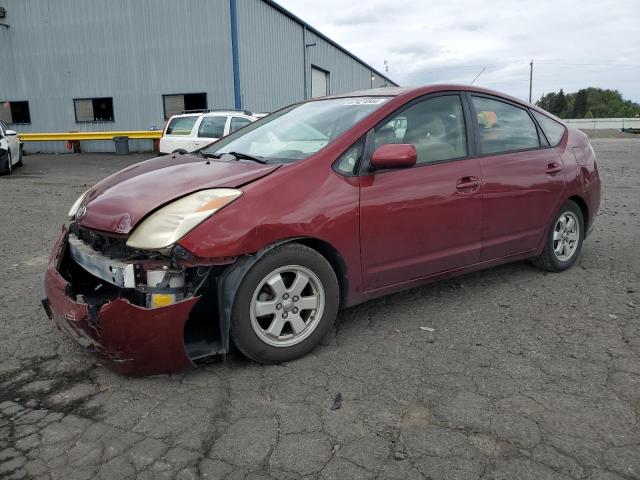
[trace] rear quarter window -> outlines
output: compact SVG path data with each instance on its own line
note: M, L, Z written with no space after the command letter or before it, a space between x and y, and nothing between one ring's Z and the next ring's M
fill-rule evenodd
M551 147L557 146L560 142L563 136L565 131L565 127L558 122L536 111L531 110L535 118L540 125L546 137L549 142Z
M185 136L190 134L196 121L198 117L192 116L194 117L179 117L172 119L167 127L166 134L169 135L183 135Z

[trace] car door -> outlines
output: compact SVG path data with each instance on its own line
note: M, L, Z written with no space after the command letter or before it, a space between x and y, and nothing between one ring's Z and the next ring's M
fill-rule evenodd
M171 117L166 126L163 136L160 141L161 151L165 153L171 153L175 151L192 151L192 141L197 131L197 122L199 117L195 115L189 115L187 116L177 116Z
M13 130L5 124L4 126L6 138L8 142L9 147L12 156L12 160L14 164L18 162L20 154L20 140L17 134L11 135L6 135L7 130Z
M482 218L481 174L479 161L469 149L472 139L470 128L463 112L466 108L458 92L431 96L412 102L377 126L370 135L371 150L388 143L415 144L418 157L417 164L411 168L373 172L360 178L360 228L363 277L365 291L381 288L476 263L479 259Z
M483 179L483 224L481 261L493 259L531 250L537 247L559 202L564 186L562 162L556 149L546 147L546 142L527 109L514 103L494 97L474 94L469 96L471 109L476 123L476 139Z
M9 149L8 139L5 136L5 127L4 123L0 121L0 147Z
M12 164L18 163L19 155L19 138L15 135L7 135L6 131L11 130L4 122L0 122L0 139L2 139L6 146L6 149L10 152L12 160Z
M228 120L228 116L216 116L203 116L197 130L197 138L194 139L192 143L192 150L203 147L221 138L225 135L225 131L227 127Z

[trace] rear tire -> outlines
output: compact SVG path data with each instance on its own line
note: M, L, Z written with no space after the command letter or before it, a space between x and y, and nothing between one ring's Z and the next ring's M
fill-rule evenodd
M264 255L246 274L236 294L231 313L231 336L238 349L248 357L258 362L268 364L284 362L303 356L313 350L327 334L336 317L339 304L339 287L335 272L327 260L315 250L299 244L292 243L275 248Z
M574 202L568 199L559 210L553 220L548 233L544 248L540 255L531 261L537 267L544 270L554 272L560 272L569 268L576 262L581 250L584 237L584 219L580 207Z

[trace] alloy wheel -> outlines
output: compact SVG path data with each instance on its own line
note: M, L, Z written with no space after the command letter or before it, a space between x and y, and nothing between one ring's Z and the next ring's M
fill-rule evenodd
M317 275L307 268L297 265L289 265L277 269L268 274L258 285L253 294L250 308L251 324L255 333L261 340L269 345L277 347L288 347L298 344L308 337L316 328L323 314L325 303L325 295L323 286Z
M580 226L576 214L570 211L566 211L560 215L554 227L553 236L553 249L555 257L561 262L565 262L571 259L577 250L580 238Z

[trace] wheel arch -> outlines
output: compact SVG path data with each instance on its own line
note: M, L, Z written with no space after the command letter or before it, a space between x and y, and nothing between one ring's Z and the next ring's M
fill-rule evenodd
M324 257L329 262L335 273L337 278L340 292L340 308L346 306L348 301L348 273L346 263L337 249L329 243L323 240L313 237L298 237L277 243L280 245L290 243L298 243L306 246L314 250Z
M573 195L567 199L576 203L579 207L583 216L583 220L585 229L585 231L588 231L589 212L587 203L583 198L578 195Z
M221 337L221 344L218 353L227 353L229 348L229 334L232 309L236 293L245 275L266 252L283 245L297 243L312 249L328 261L336 275L340 293L340 308L347 305L349 295L347 270L346 263L337 249L327 242L314 237L291 237L276 241L263 247L257 252L239 257L237 261L225 268L218 278L217 283L217 307L218 319Z

